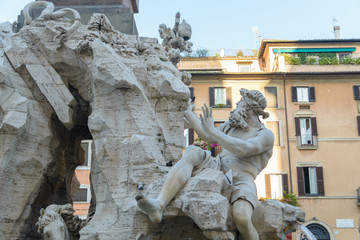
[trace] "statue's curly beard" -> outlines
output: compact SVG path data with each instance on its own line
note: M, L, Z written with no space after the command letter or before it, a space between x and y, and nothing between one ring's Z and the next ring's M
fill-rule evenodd
M243 130L246 131L249 129L248 124L246 121L247 117L247 114L245 110L244 109L238 110L234 109L236 110L230 112L229 123L230 121L230 127L234 128L238 128Z

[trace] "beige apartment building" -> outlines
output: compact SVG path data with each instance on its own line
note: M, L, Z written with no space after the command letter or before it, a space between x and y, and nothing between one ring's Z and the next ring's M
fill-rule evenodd
M195 97L196 111L200 114L200 106L205 103L213 107L213 115L217 125L226 120L240 98L239 90L243 88L259 90L264 93L268 101L267 111L272 115L262 122L275 133L274 153L267 167L256 179L259 197L272 198L280 198L283 191L293 192L297 195L302 208L306 214L306 225L319 239L344 240L359 239L360 207L358 190L360 186L360 99L360 58L360 39L339 39L335 40L311 40L297 41L275 40L263 40L257 56L239 57L185 57L179 64L179 69L191 72L193 81L189 88ZM194 136L189 130L189 144L193 141ZM303 239L300 235L293 234L292 239Z

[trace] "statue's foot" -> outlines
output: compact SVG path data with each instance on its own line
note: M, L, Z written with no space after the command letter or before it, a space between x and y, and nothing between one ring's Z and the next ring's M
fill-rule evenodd
M156 200L151 198L147 198L143 193L138 193L135 198L140 209L142 209L149 217L152 222L157 223L161 222L162 218L162 209L160 205Z

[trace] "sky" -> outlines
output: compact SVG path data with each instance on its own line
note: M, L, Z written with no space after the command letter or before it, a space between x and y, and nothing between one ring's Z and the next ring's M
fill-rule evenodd
M181 12L181 20L185 19L192 27L192 37L190 41L194 44L194 49L203 48L210 50L218 50L223 47L228 50L235 49L254 49L258 41L253 31L255 25L258 29L258 34L263 39L301 40L312 39L334 39L333 19L336 19L335 25L339 25L341 38L347 39L352 38L360 38L360 0L304 0L300 1L290 0L261 0L255 1L241 0L139 0L139 13L135 15L136 24L140 36L159 38L158 26L163 23L173 28L176 12ZM0 22L9 21L15 21L22 8L32 0L0 0Z

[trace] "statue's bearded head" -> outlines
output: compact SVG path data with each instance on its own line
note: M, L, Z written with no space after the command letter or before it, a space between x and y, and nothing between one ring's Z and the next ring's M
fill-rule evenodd
M269 117L269 113L263 111L267 105L266 100L262 93L256 90L252 90L250 91L246 89L242 88L240 91L242 98L237 104L237 106L234 110L230 112L230 116L229 119L231 127L238 128L242 129L246 131L248 130L248 124L247 119L249 116L249 114L253 114L256 116L262 115L262 119Z

